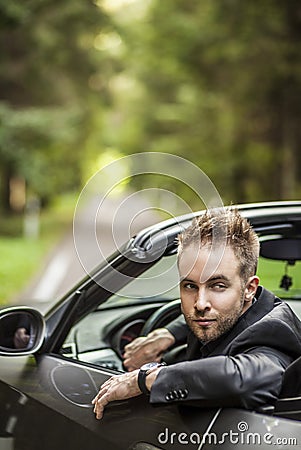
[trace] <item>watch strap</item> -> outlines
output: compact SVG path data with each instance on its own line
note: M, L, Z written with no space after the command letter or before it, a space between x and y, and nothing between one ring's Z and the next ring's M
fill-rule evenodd
M143 369L145 368L144 367L149 365L147 364L141 367L138 373L138 385L143 394L148 395L150 395L150 391L148 389L146 385L146 379L147 375L159 367L166 365L164 362L162 363L150 363L148 368Z
M146 384L146 377L148 373L148 371L139 370L138 375L138 384L139 388L142 392L142 393L146 395L150 395L150 391L147 389Z

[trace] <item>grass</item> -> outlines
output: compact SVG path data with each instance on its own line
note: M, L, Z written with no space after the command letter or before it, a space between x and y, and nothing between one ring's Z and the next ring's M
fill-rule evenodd
M35 272L37 267L41 264L42 260L54 241L43 238L34 241L20 238L0 238L0 251L1 255L0 270L0 277L1 281L0 288L0 304L9 304L10 300L22 289L23 289Z
M63 233L72 222L74 208L76 199L73 195L59 197L53 205L41 214L40 219L40 230L37 238L23 237L23 219L17 216L8 219L0 218L0 305L7 305L23 289L24 289L43 262L46 256L53 246L56 244Z

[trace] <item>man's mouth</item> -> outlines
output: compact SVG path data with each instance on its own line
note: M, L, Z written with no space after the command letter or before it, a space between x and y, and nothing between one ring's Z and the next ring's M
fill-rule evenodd
M216 320L217 319L200 318L196 318L198 319L194 319L194 322L198 324L198 325L203 327L207 327L213 324Z

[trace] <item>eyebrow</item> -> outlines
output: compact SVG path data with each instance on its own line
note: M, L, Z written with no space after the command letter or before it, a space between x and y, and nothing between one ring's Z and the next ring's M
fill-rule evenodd
M209 282L213 282L218 280L222 280L225 281L230 282L229 278L224 275L220 274L217 274L209 278L205 281L206 283ZM196 283L196 281L189 278L183 277L184 278L180 278L180 283L185 281L186 282Z
M195 281L191 279L185 277L181 277L180 280L180 282L186 281L187 282L195 283Z

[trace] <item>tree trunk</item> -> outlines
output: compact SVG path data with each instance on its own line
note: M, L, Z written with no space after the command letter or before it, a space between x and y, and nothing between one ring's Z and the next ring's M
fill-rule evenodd
M0 209L1 209L3 213L9 214L11 213L10 200L10 181L12 173L11 169L9 165L2 167L0 173Z

